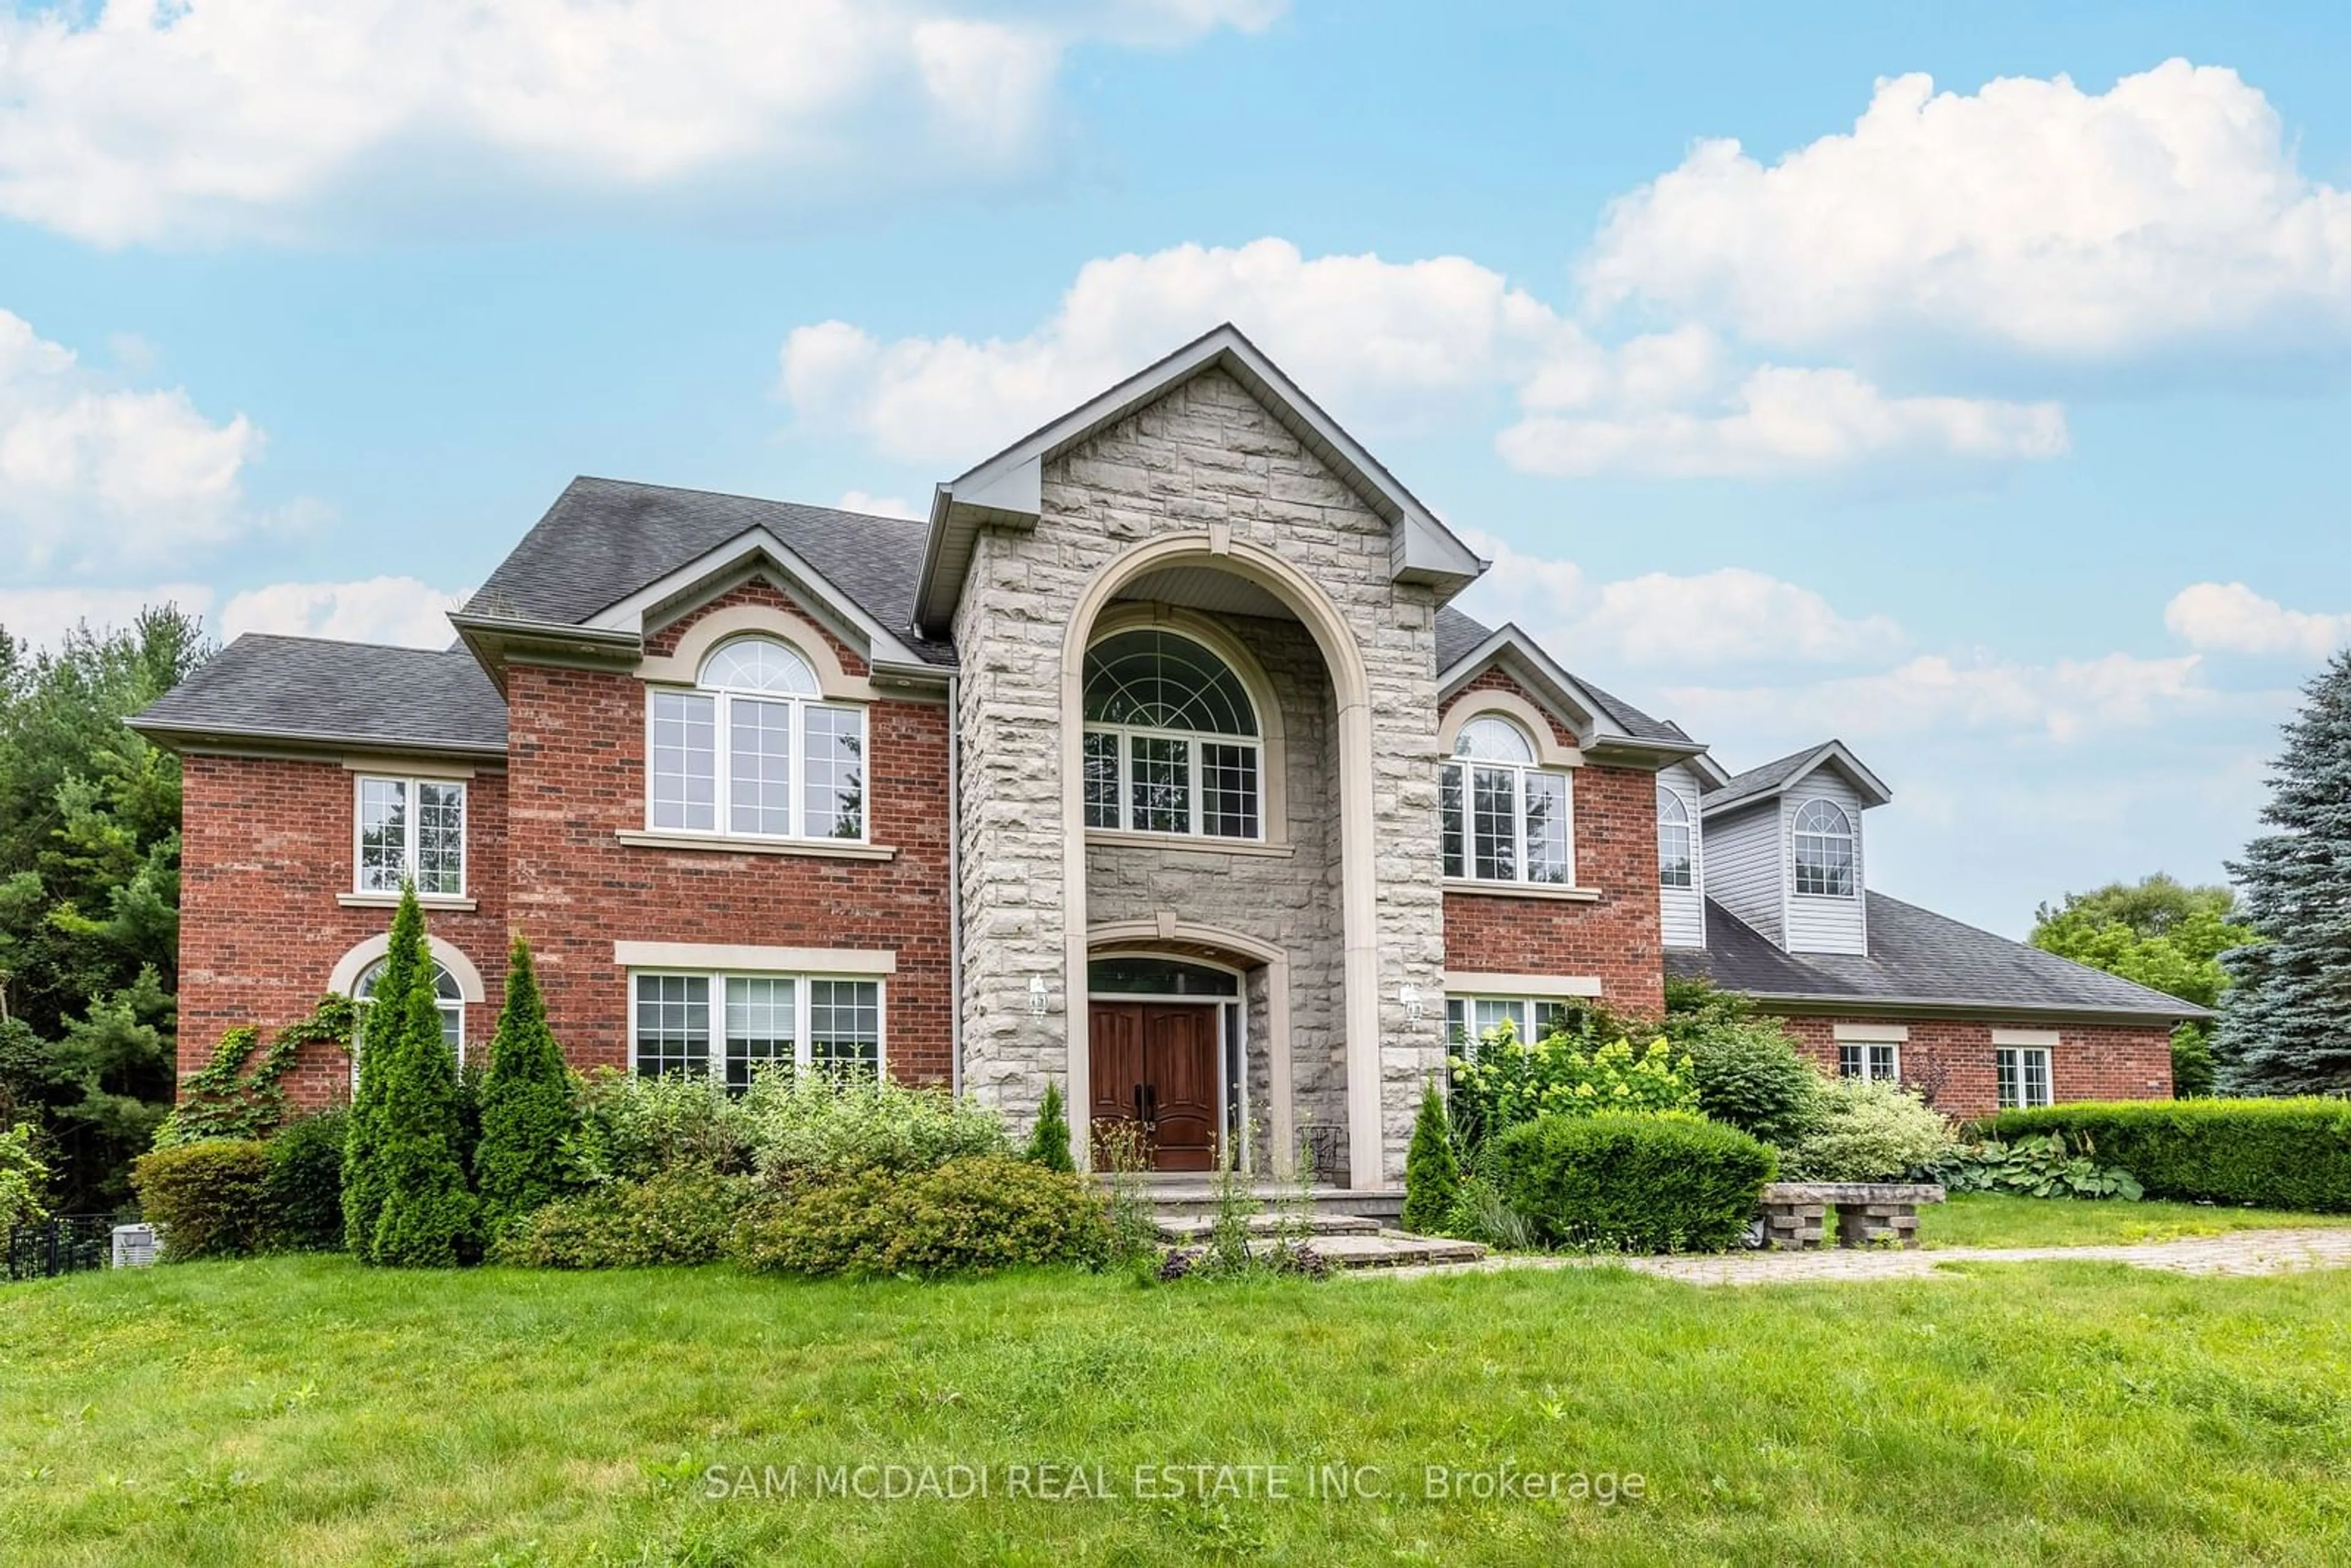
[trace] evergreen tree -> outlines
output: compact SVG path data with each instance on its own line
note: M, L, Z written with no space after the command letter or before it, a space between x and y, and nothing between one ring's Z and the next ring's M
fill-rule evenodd
M2262 820L2279 831L2254 839L2230 870L2245 894L2245 914L2266 942L2230 952L2223 959L2233 978L2214 1049L2222 1089L2231 1093L2274 1094L2351 1092L2351 650L2336 654L2305 689L2305 706L2284 729L2285 749L2272 767L2272 797Z
M1024 1156L1028 1161L1058 1172L1071 1173L1076 1168L1071 1151L1071 1134L1062 1097L1057 1082L1050 1081Z
M492 1048L491 1066L481 1096L481 1135L474 1161L485 1232L493 1239L505 1226L558 1197L564 1186L563 1144L574 1129L575 1113L570 1082L562 1053L549 1026L528 941L518 933L513 937L503 1004Z
M1461 1196L1460 1173L1452 1141L1450 1123L1442 1092L1433 1075L1426 1082L1408 1150L1405 1175L1406 1195L1400 1219L1405 1229L1424 1234L1439 1234L1448 1223Z
M393 1058L405 1011L398 999L405 998L418 971L431 974L423 918L412 883L405 883L371 1004L365 1009L351 1044L358 1054L358 1071L347 1133L342 1194L347 1249L362 1261L371 1260L371 1249L385 1195L379 1132L385 1079Z
M404 997L379 993L378 1009L397 1015L400 1024L391 1039L374 1109L373 1157L382 1197L366 1260L391 1267L450 1267L471 1260L478 1250L478 1205L467 1184L463 1155L457 1067L443 1034L432 965L425 961L412 970Z

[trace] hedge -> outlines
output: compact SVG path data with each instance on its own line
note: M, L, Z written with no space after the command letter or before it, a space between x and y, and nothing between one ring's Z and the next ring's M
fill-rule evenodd
M1588 1117L1543 1116L1512 1128L1491 1145L1486 1170L1510 1206L1531 1221L1544 1242L1646 1251L1721 1250L1739 1240L1756 1216L1761 1189L1774 1173L1775 1155L1769 1146L1736 1129L1688 1116L1606 1114Z
M172 1262L207 1257L247 1255L261 1249L268 1238L266 1190L269 1162L268 1147L259 1140L206 1139L155 1150L133 1162L133 1181L144 1217L161 1228L164 1257Z
M1986 1125L2003 1143L2025 1136L2062 1134L2102 1165L2126 1170L2137 1179L2148 1197L2235 1204L2313 1212L2351 1212L2351 1102L2316 1097L2292 1099L2204 1099L2166 1102L2080 1103L2001 1113Z
M931 1171L862 1170L764 1203L745 1213L735 1232L731 1251L740 1266L754 1271L823 1276L931 1275L1055 1263L1098 1267L1106 1260L1110 1240L1107 1217L1100 1198L1081 1178L1002 1155L955 1159Z

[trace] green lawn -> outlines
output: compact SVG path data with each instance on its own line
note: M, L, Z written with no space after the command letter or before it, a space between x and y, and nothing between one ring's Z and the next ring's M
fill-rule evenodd
M2351 1217L2155 1201L2126 1202L2037 1199L2004 1195L1977 1193L1954 1195L1947 1203L1920 1208L1920 1239L1927 1248L1982 1247L2039 1247L2153 1242L2258 1228L2315 1227L2337 1228L2351 1225Z
M1288 1562L2351 1561L2351 1274L2199 1281L2089 1263L1970 1269L1934 1281L1704 1291L1602 1267L1370 1282L1144 1289L1120 1280L1053 1273L946 1285L788 1284L713 1270L587 1275L374 1273L320 1258L193 1265L0 1287L0 1553L13 1563L1188 1562L1222 1555ZM1373 1500L1138 1497L1135 1466L1283 1464L1379 1468ZM1451 1500L1423 1496L1426 1466L1643 1477L1639 1501ZM987 1500L816 1499L816 1466L995 1466ZM1108 1500L1008 1499L1011 1464L1101 1466ZM800 1469L800 1498L711 1498L709 1466Z

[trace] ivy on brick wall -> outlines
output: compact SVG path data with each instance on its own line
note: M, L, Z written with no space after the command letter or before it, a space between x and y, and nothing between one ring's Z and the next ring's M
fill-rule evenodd
M348 1054L356 1020L355 1003L348 997L332 993L321 998L310 1014L280 1030L264 1051L259 1030L246 1025L225 1031L205 1065L182 1082L179 1103L156 1132L156 1147L208 1139L254 1139L266 1137L283 1123L290 1106L281 1080L293 1069L304 1046L319 1043Z

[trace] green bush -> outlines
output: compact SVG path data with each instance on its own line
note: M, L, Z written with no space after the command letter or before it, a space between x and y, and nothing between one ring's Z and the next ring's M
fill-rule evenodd
M2131 1172L2149 1197L2236 1204L2314 1212L2351 1212L2351 1103L2333 1098L2209 1099L2168 1102L2081 1103L2001 1113L1989 1124L1991 1134L2003 1140L2060 1133L2098 1160Z
M348 1131L346 1112L331 1109L288 1119L266 1144L266 1160L264 1177L265 1243L272 1250L335 1250L342 1248L341 1170Z
M750 1180L688 1164L639 1181L610 1182L585 1193L554 1200L528 1214L516 1217L493 1248L491 1260L514 1266L562 1269L604 1269L706 1263L725 1256L735 1226L752 1193Z
M1066 1173L1074 1172L1075 1165L1071 1150L1071 1133L1059 1084L1049 1081L1037 1120L1023 1157L1050 1169Z
M1508 1022L1479 1041L1469 1056L1453 1058L1449 1113L1464 1145L1473 1151L1488 1139L1539 1116L1697 1110L1697 1092L1688 1058L1660 1038L1638 1053L1622 1038L1601 1045L1573 1033L1555 1032L1534 1043L1520 1041Z
M574 1131L576 1115L570 1078L559 1046L549 1026L528 941L518 932L513 938L502 1008L491 1048L491 1065L480 1095L481 1136L472 1160L486 1233L495 1237L512 1222L556 1198L568 1186L565 1148Z
M742 1100L742 1112L759 1172L772 1185L786 1186L869 1168L904 1172L930 1170L955 1160L1011 1154L1011 1148L1000 1117L993 1111L937 1087L911 1087L863 1074L761 1073Z
M32 1146L33 1126L27 1122L0 1132L0 1236L12 1225L37 1223L48 1218L45 1199L51 1178L49 1169Z
M1485 1170L1513 1209L1528 1218L1541 1242L1638 1251L1721 1250L1740 1240L1756 1216L1760 1190L1772 1177L1774 1151L1743 1132L1687 1114L1542 1116L1503 1134L1489 1150Z
M2021 1138L2011 1144L1994 1140L1958 1145L1926 1167L1930 1177L1952 1192L1988 1191L2045 1198L2137 1200L2144 1196L2141 1185L2126 1169L2101 1166L2085 1152L2076 1152L2061 1134Z
M381 1072L373 1116L373 1177L381 1186L381 1206L361 1260L391 1267L451 1267L472 1260L478 1249L478 1207L466 1179L464 1101L456 1064L444 1039L421 918L408 928L417 949L412 956L405 995L379 985L373 1010L394 1014L400 1026L389 1038L390 1060L378 1063ZM416 905L413 884L403 892L402 916ZM381 1054L377 1032L370 1030L370 1055Z
M268 1145L255 1139L212 1139L175 1145L150 1152L133 1163L133 1182L145 1218L159 1227L165 1258L173 1261L209 1257L250 1255L265 1247L268 1232L266 1191L269 1164Z
M640 1077L605 1067L571 1079L576 1107L576 1127L565 1145L566 1178L575 1186L592 1186L616 1180L643 1180L666 1170L689 1167L727 1174L747 1174L753 1164L752 1129L746 1104L707 1076Z
M1677 1034L1675 1041L1690 1058L1699 1110L1709 1118L1740 1129L1781 1150L1792 1149L1813 1131L1820 1118L1824 1078L1818 1067L1802 1055L1775 1019L1720 1018Z
M387 1177L381 1163L381 1106L386 1081L406 1019L403 1007L385 1004L405 997L427 950L422 909L406 886L390 929L387 951L368 1008L356 1013L352 1039L358 1053L356 1081L348 1120L342 1189L346 1249L362 1260L368 1260L388 1191Z
M1109 1231L1104 1205L1081 1178L999 1154L955 1160L931 1170L901 1174L868 1167L833 1181L807 1185L747 1213L735 1231L734 1257L747 1270L810 1275L927 1275L1054 1262L1099 1267L1109 1254Z
M1453 1145L1451 1125L1443 1095L1433 1078L1426 1085L1408 1150L1405 1172L1405 1197L1401 1215L1402 1228L1423 1234L1441 1234L1452 1219L1461 1199L1461 1175Z
M1889 1082L1839 1078L1822 1082L1816 1124L1786 1155L1786 1179L1828 1182L1893 1181L1932 1163L1953 1148L1956 1139L1949 1124L1917 1095Z

